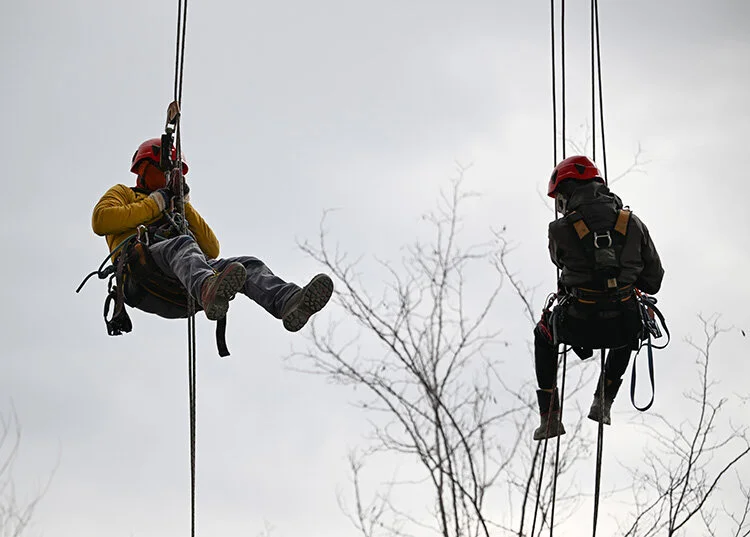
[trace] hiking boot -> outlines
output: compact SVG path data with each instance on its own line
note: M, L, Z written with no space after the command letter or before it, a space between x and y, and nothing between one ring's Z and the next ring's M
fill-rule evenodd
M230 301L234 298L235 294L244 286L247 275L245 267L241 264L237 262L231 262L224 270L205 279L202 285L201 294L201 303L206 315L209 320L217 320L223 318L226 314L228 310Z
M589 419L607 425L611 425L611 415L610 417L611 408L622 381L621 379L610 381L605 379L604 397L600 397L600 388L601 376L600 378L588 416Z
M310 282L296 293L289 299L284 307L282 314L283 325L288 331L293 332L299 331L307 322L310 317L322 309L328 303L333 291L333 283L330 277L325 274L318 274L312 278Z
M537 395L541 419L541 425L534 432L533 439L538 441L563 435L566 431L560 419L560 413L558 393L556 388L553 392L542 390L537 390Z

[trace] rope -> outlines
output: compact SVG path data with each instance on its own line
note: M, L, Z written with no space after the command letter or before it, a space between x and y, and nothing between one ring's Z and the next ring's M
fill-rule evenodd
M181 104L184 60L187 12L187 0L178 0L177 31L176 48L175 69L174 92L174 100Z
M599 26L599 21L598 0L592 0L595 23L596 45L596 58L598 78L598 91L599 101L600 123L600 130L602 145L602 152L605 181L608 175L605 138L604 119L604 111L601 66L600 37Z
M195 533L196 491L196 397L196 351L195 310L192 298L190 298L188 305L188 378L189 384L190 414L190 455L191 477L191 536L194 537Z
M590 17L591 21L590 39L591 55L591 106L592 128L592 158L595 163L596 161L597 146L596 143L596 87L595 60L596 56L595 47L595 17L594 0L592 0Z
M551 49L552 67L551 71L552 93L553 137L553 167L557 166L557 120L556 77L556 70L555 59L556 55L555 50L555 0L550 0L550 10L551 18L550 22L551 34Z
M593 530L592 537L596 537L598 518L601 483L601 472L603 452L604 432L604 424L603 419L598 422L597 446L595 478L594 509L593 514ZM605 352L603 348L601 351L601 370L598 394L600 409L600 416L603 416L604 397L604 392L606 383L604 371L605 371Z
M172 173L179 179L179 198L178 209L182 217L182 232L187 235L189 227L185 214L184 201L185 196L182 163L181 132L181 106L183 85L185 45L186 41L187 6L187 0L178 0L177 25L175 60L174 87L174 100L178 105L179 112L175 119L176 166ZM196 340L195 317L196 305L193 297L188 292L188 367L189 409L189 433L191 497L191 537L195 537L196 491L196 405L197 394L196 385Z
M521 513L520 529L519 530L518 537L524 537L523 531L526 512L526 509L528 498L534 475L534 471L539 454L541 443L537 441L536 449L535 449L531 464L531 473L526 483L526 487L524 495L524 500L522 504Z
M548 438L544 438L544 444L540 466L540 469L537 487L536 501L533 520L532 527L530 535L533 536L535 533L537 519L541 497L541 490L544 473L545 462L548 442ZM532 471L533 473L533 466Z
M601 62L598 11L598 0L591 0L591 67L592 91L593 159L596 160L596 125L597 95L599 103L599 128L603 158L604 178L606 185L607 169L606 148L604 130L603 93L601 79ZM566 107L565 16L565 0L561 0L560 24L561 28L561 122L562 159L566 157ZM552 86L553 140L554 166L558 164L557 125L557 96L555 34L555 0L550 0L551 24ZM598 425L593 524L593 537L596 537L600 497L604 434L604 424L601 420ZM550 537L553 535L556 500L557 484L559 473L560 435L556 439L556 449L549 522ZM534 537L541 498L541 491L548 439L544 439L537 489L535 511L530 535ZM600 408L600 414L603 414L605 380L605 350L601 349L601 368L600 383L598 392ZM562 353L563 359L563 374L559 396L559 415L561 420L563 411L567 357L567 346L565 345ZM532 471L529 482L533 481L534 467L539 451L538 445L532 463ZM519 534L523 535L523 514L525 514L525 501ZM555 219L560 217L555 205ZM557 272L558 282L560 277L560 268ZM526 494L528 496L528 484Z
M100 265L97 270L93 271L87 275L78 287L75 292L79 293L91 277L96 276L100 279L104 279L115 271L114 265L111 265L105 269L105 266L115 254L126 247L133 239L137 237L137 232L129 236L125 239L114 249L106 256Z
M562 155L564 160L566 152L566 74L565 67L566 63L565 58L565 0L562 0L561 5L560 23L561 27L561 92L562 100L561 104L562 124ZM552 537L554 529L554 520L556 500L557 485L559 473L560 435L556 437L556 448L551 500L550 533L550 537ZM559 395L559 415L558 419L562 421L563 413L567 357L567 346L563 345L563 359L562 378L561 389ZM556 281L560 280L560 270L558 266L556 269ZM557 204L555 204L555 220L559 217L557 209ZM557 155L555 149L555 159L557 162ZM556 109L552 112L556 115Z
M550 0L551 60L553 139L553 167L558 164L557 125L558 112L557 99L555 14L555 0ZM561 140L563 159L565 155L566 123L566 113L565 102L566 98L565 79L565 1L562 0L560 17L561 31L561 101L562 127ZM544 473L547 449L549 439L545 437L540 466L532 527L530 535L534 536L541 500L541 491ZM549 525L551 537L553 533L557 485L557 480L559 473L560 435L556 439L556 447L551 502L551 508ZM559 399L558 419L562 419L567 358L567 347L565 346L562 354L563 358L563 373L561 389L558 395ZM532 463L531 475L529 479L529 485L533 479L535 464L539 451L538 445ZM523 535L523 530L525 510L525 499L519 535ZM551 411L554 398L554 390L553 392L548 410L548 416ZM555 219L559 217L556 204L555 206ZM560 277L559 267L556 272L557 282ZM528 485L525 496L528 497ZM547 427L551 426L549 418Z
M562 81L561 85L562 99L562 108L561 112L562 116L562 158L566 159L566 75L566 71L565 67L566 63L565 58L565 0L562 0L561 5L561 73Z
M603 92L602 87L600 42L598 0L591 0L591 65L592 87L592 116L594 153L593 157L596 161L596 115L597 85L598 87L599 112L602 159L603 163L605 185L607 181L607 165L604 120ZM604 437L604 424L602 419L598 424L597 438L593 522L592 536L596 537L598 520L601 486L601 477ZM601 369L598 393L600 409L600 416L603 416L606 381L605 374L605 350L601 349Z
M556 500L557 485L559 473L559 458L561 437L559 434L556 439L556 444L555 467L553 481L552 498L550 524L550 537L553 535ZM562 355L563 357L563 364L561 390L559 396L559 419L562 420L565 388L567 355L568 349L565 345Z

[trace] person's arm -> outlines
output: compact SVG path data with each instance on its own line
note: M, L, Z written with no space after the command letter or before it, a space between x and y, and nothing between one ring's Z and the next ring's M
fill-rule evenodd
M189 225L189 229L193 234L197 243L207 258L213 259L219 257L220 246L217 238L212 230L194 207L189 202L185 204L185 214Z
M132 190L124 185L115 185L106 192L95 206L92 216L92 230L99 236L118 234L137 227L137 226L153 220L158 217L161 211L157 202L151 197L147 197L137 202Z
M664 270L662 266L660 258L646 226L642 221L637 220L642 232L641 249L641 253L644 264L644 268L638 277L635 284L637 288L646 293L651 294L657 293L660 289L664 274Z

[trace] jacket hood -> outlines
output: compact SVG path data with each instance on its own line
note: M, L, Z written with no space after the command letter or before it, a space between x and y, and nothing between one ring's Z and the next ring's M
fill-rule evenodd
M570 212L575 210L584 205L592 203L610 203L618 210L623 208L623 204L620 198L609 190L608 186L602 183L596 182L587 182L575 189L571 195L567 205L566 212Z

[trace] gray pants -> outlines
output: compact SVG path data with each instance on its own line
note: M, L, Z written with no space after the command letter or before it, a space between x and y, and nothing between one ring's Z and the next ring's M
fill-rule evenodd
M241 292L257 303L276 318L280 318L287 300L301 288L297 284L286 282L277 276L259 259L248 256L244 256L221 259L207 259L193 238L183 235L150 245L149 250L154 262L165 275L178 279L200 306L200 296L203 283L208 276L221 271L231 262L240 262L247 269L247 278ZM140 299L130 305L148 313L153 313L166 318L185 318L188 312L184 308L149 293L142 293Z

